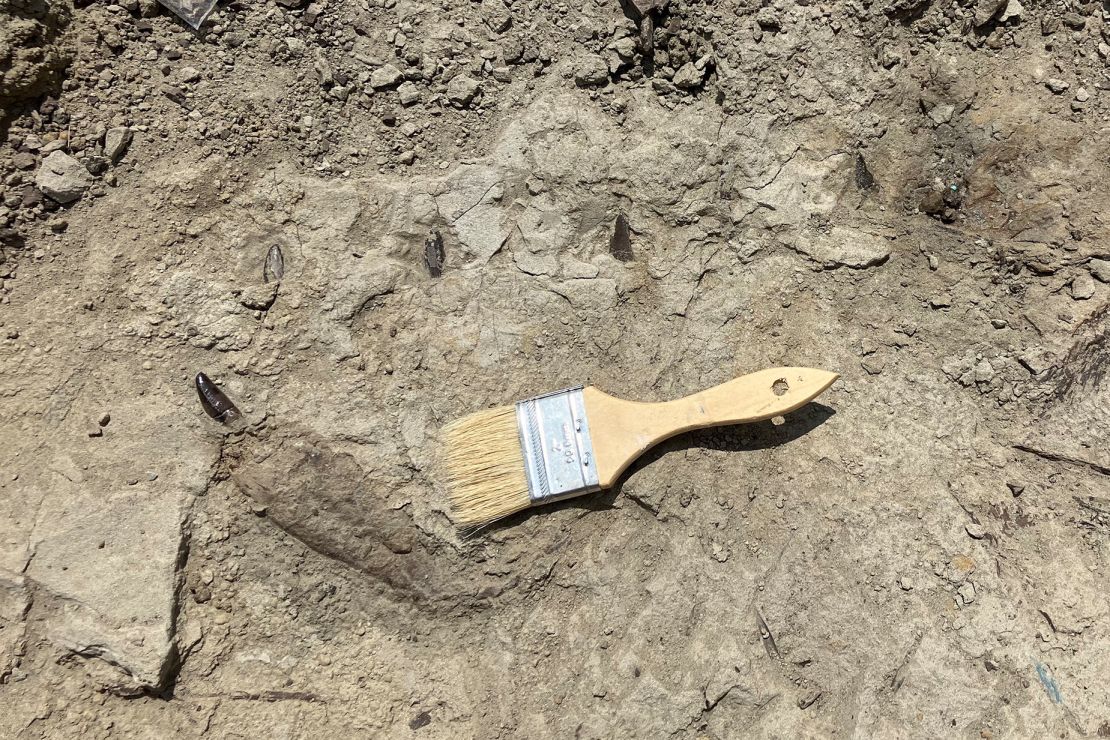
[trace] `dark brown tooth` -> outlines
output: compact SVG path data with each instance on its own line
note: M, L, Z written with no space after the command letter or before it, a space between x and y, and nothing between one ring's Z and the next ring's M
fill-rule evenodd
M864 191L873 189L876 185L876 181L870 171L862 154L857 152L854 167L855 184L859 190Z
M425 263L429 272L432 277L438 277L442 274L442 270L445 259L445 251L441 234L437 231L432 231L425 243L425 254L424 252Z
M614 232L611 238L610 247L610 251L613 257L623 262L631 261L633 256L630 239L630 230L628 220L622 212L617 218L615 223Z
M279 281L283 278L284 272L284 263L283 254L279 246L275 244L270 247L265 259L263 271L264 282L270 282Z
M195 383L202 407L209 416L222 422L226 423L239 418L241 413L230 399L203 373L197 373Z

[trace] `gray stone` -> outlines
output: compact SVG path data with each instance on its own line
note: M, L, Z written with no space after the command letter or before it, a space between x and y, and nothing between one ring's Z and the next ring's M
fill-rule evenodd
M126 127L117 127L108 130L105 135L104 148L104 154L111 162L115 163L123 156L132 140L132 131Z
M469 105L477 95L481 88L480 82L466 75L457 75L448 84L446 93L449 100L458 105L465 107Z
M34 595L32 618L42 636L82 660L82 669L100 686L116 693L131 694L163 688L173 666L179 577L185 543L183 524L192 498L206 491L219 449L198 427L181 423L184 410L161 400L128 398L113 404L112 415L127 421L109 443L88 439L89 419L95 419L94 430L104 430L103 386L89 389L73 401L76 414L66 424L66 436L48 450L52 464L39 469L24 469L17 486L8 485L4 496L40 511L44 518L29 522L22 568L0 557L0 583L5 569L23 574ZM157 482L144 473L152 460L159 462ZM0 525L6 543L11 534L4 523ZM70 440L79 436L88 441L76 446Z
M979 0L976 5L974 13L974 23L976 27L982 27L991 21L1007 4L1007 0Z
M992 364L986 359L981 359L975 366L973 370L974 374L975 383L988 384L995 378L995 370Z
M942 293L929 299L929 305L934 309L938 309L950 307L952 304L952 298L950 294L946 293Z
M1070 88L1070 84L1067 82L1057 78L1049 78L1045 83L1045 85L1049 90L1055 94L1061 94Z
M1093 279L1089 273L1085 272L1080 272L1073 280L1071 284L1071 295L1074 300L1087 300L1094 296L1095 290L1095 284Z
M395 66L391 64L387 64L375 70L371 75L370 84L375 89L385 89L398 84L403 80L403 73Z
M854 269L864 269L881 265L887 261L891 254L890 246L886 239L868 233L845 227L834 227L827 233L818 233L799 239L795 249L819 261L826 267L831 268L846 267Z
M677 71L672 79L673 84L677 87L683 89L690 89L695 88L701 85L703 78L703 70L697 68L694 62L688 62Z
M501 191L501 174L494 168L477 165L463 165L452 172L443 183L443 192L435 195L435 204L439 211L455 229L466 257L470 259L476 259L478 264L484 264L501 248L508 236L509 230L505 210L497 201Z
M1008 0L1002 12L998 17L1000 22L1005 22L1011 20L1020 20L1025 11L1024 8L1018 0Z
M1110 260L1098 259L1093 259L1088 263L1088 268L1092 276L1104 283L1110 283Z
M240 296L240 303L245 307L254 310L268 310L273 304L276 299L278 287L280 283L275 281L249 287L243 290Z
M185 92L178 86L167 84L162 84L159 89L166 98L179 105L185 106L188 101Z
M932 100L923 100L927 115L934 123L938 125L950 122L955 112L955 106L948 103L944 103Z
M576 65L574 75L576 85L584 87L605 85L609 80L609 69L604 59L598 55L590 54L579 59Z
M481 4L481 13L483 21L494 33L502 33L508 30L512 24L512 19L508 10L502 0L484 0Z
M400 101L403 106L409 106L420 101L422 96L419 88L413 82L404 82L399 86L398 90Z
M35 183L41 192L55 201L64 204L79 200L92 184L93 178L86 168L77 160L62 151L55 151L44 159L36 175Z

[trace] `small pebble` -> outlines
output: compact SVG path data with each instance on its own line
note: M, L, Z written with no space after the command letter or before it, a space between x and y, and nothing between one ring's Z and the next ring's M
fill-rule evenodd
M1061 94L1070 88L1070 84L1067 82L1057 78L1051 78L1046 80L1045 84L1048 89L1055 94Z
M937 309L949 307L952 305L952 298L949 294L945 293L929 299L929 304L933 309Z

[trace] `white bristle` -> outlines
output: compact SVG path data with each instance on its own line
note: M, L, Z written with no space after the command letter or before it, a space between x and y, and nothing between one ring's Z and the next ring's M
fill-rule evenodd
M477 412L450 423L444 429L445 445L444 466L446 470L446 485L455 523L465 526L478 526L509 515L530 506L531 502L518 430L515 407L504 406Z

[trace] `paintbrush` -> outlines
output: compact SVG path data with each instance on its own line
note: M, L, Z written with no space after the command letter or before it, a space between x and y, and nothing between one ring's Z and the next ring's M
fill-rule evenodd
M628 401L611 396L593 387L575 387L471 414L447 425L444 430L446 486L455 522L462 527L477 527L529 507L613 487L622 472L649 448L670 437L688 430L766 420L800 408L824 391L840 376L834 372L789 366L758 371L675 401L652 403Z

